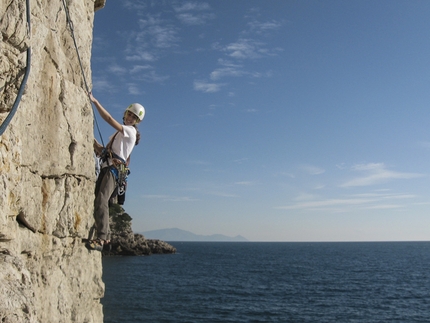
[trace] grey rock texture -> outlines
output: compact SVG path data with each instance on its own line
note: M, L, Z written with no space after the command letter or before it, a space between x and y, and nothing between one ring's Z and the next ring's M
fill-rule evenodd
M104 293L102 278L101 254L88 251L82 242L93 223L93 199L95 179L92 145L93 141L93 112L85 91L82 75L72 38L66 24L66 17L62 1L31 0L31 33L29 35L26 20L26 1L2 0L0 4L0 124L4 121L14 102L24 74L28 45L32 48L31 70L26 87L17 111L9 126L0 138L0 322L104 322L100 299ZM74 27L74 32L79 49L86 79L91 80L90 63L94 10L104 7L104 1L94 0L66 0Z

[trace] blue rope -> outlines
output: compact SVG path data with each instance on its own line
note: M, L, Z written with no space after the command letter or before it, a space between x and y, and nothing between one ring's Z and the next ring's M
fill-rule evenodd
M8 115L3 122L0 127L0 136L2 135L11 121L16 112L20 102L23 93L25 88L30 71L31 61L31 49L30 45L27 49L26 68L24 77L22 81L16 98L12 108ZM29 35L31 34L30 13L30 0L26 0L26 13L27 17L28 31Z

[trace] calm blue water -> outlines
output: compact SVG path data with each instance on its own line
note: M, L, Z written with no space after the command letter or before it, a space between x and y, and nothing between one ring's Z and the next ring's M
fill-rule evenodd
M173 244L179 252L174 255L155 255L147 257L107 257L103 259L104 272L103 276L106 286L105 298L101 300L104 307L105 323L145 322L149 323L168 322L342 322L430 322L430 242L330 243L242 243L178 242Z

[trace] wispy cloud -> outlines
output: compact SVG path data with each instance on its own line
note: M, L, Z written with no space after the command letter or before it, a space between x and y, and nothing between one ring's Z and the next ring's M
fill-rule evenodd
M143 50L139 52L134 52L131 54L126 55L125 59L128 61L145 61L152 62L157 60L157 57L153 54L147 51Z
M352 179L342 184L341 187L346 187L367 186L374 185L386 182L397 179L411 179L425 176L424 174L414 173L408 173L392 171L387 169L383 163L369 163L367 164L359 164L352 167L353 171L361 172L363 175Z
M160 75L156 73L156 71L151 70L153 71L149 71L146 73L141 73L137 76L135 76L135 79L143 81L150 83L160 83L169 79L171 77L167 75Z
M207 20L212 19L216 16L212 12L206 12L211 9L208 3L200 2L186 2L179 6L174 6L174 10L176 11L178 20L187 25L201 25L205 24Z
M238 197L238 195L230 193L228 193L220 191L208 191L206 194L214 196L229 198L234 198Z
M197 10L197 11L208 10L210 9L210 5L208 3L202 2L194 2L188 1L183 3L179 6L175 6L174 8L176 12L194 11Z
M194 89L197 91L201 91L207 93L211 93L218 92L221 88L223 85L224 84L216 83L210 83L203 81L195 81L194 84Z
M144 10L148 7L147 6L146 4L139 1L131 0L122 0L122 3L124 7L130 10L136 11L140 11L139 12Z
M132 95L141 95L142 93L142 91L137 84L129 83L128 85L127 83L128 89L128 93Z
M371 206L364 208L367 209L393 209L404 208L405 206L406 205L392 204L382 204L380 205Z
M225 77L236 77L249 76L255 78L259 78L265 76L270 77L272 72L264 73L264 74L257 72L251 72L245 70L243 65L234 63L229 60L219 59L217 63L223 66L216 69L210 73L210 79L215 81Z
M275 209L314 209L332 207L346 206L355 205L367 204L375 201L374 199L354 198L346 198L344 199L331 199L311 201L284 206L279 207L275 207Z
M251 181L241 181L233 183L236 185L245 186L252 186L256 184L255 182Z
M261 56L269 50L263 48L264 43L251 39L244 39L242 38L235 42L227 45L223 49L227 54L229 56L236 59L253 59L263 57Z
M257 33L262 33L275 30L280 29L283 24L282 22L274 20L264 22L260 22L260 21L255 20L253 21L248 23L249 26L251 31L255 31Z
M222 66L217 68L210 73L209 78L213 81L217 81L223 78L230 77L242 77L244 76L256 78L265 77L270 77L273 72L261 72L251 71L248 67L244 65L244 61L257 59L269 56L277 55L283 49L277 48L268 48L266 43L262 39L262 33L276 30L281 28L282 23L274 20L265 22L261 22L254 20L248 24L247 30L243 31L238 31L238 37L237 41L226 44L215 42L212 45L212 49L225 54L223 58L218 59L218 64ZM213 83L204 83L197 81L194 85L194 89L206 92L216 92L220 90L219 84ZM196 10L198 3L188 2L176 10L181 12L189 10ZM198 9L202 11L205 6ZM241 64L236 64L239 60Z
M363 209L384 209L405 207L407 205L399 203L400 200L414 199L417 196L410 194L378 194L372 193L347 196L343 198L332 198L326 199L310 194L302 193L295 199L298 202L283 206L275 207L275 209L281 209L290 210L294 209L299 210L325 210L336 209L344 211L347 211L349 207L353 207L355 209L359 207ZM396 201L394 203L386 203L390 200Z
M306 165L301 165L300 168L307 173L311 175L317 175L325 173L325 170L322 168L316 166L310 165L304 164Z
M98 91L103 92L110 91L116 88L115 87L115 86L105 79L104 78L96 77L94 75L92 82L92 89Z
M153 46L159 48L169 48L175 45L179 41L177 28L173 25L169 24L158 16L147 15L146 17L139 20L139 25L141 30L136 36L137 43L141 42L148 44L148 41L152 47Z
M219 80L219 79L227 76L231 76L238 77L243 75L247 73L235 67L222 67L224 68L219 68L210 73L210 78L213 80Z
M207 20L212 19L215 17L214 15L209 13L207 14L199 14L185 13L181 13L177 15L178 19L183 23L189 25L201 25L205 24Z
M144 195L144 198L151 199L157 199L165 201L174 202L189 202L198 201L198 199L196 199L186 196L179 196L161 195Z
M126 55L126 60L131 61L140 61L153 62L159 60L166 50L176 47L180 40L178 35L179 31L178 27L161 18L160 15L153 15L147 14L142 16L138 21L139 30L123 35L128 39L125 51Z
M118 65L119 64L112 64L108 66L108 71L115 74L120 75L126 74L127 73L127 69Z
M132 67L130 71L131 74L138 73L149 70L150 69L152 69L152 66L150 65L136 65Z

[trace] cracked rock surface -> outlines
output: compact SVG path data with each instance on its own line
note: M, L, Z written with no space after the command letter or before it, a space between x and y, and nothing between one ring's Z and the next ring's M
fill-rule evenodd
M85 91L83 77L71 35L68 29L62 1L31 0L31 34L26 25L26 1L2 0L0 6L0 123L4 121L14 103L25 72L27 47L31 46L32 53L30 74L18 110L0 140L0 300L0 322L104 322L100 300L104 293L100 253L90 253L82 242L93 223L93 207L95 178L92 146L93 140L93 119L92 108ZM67 0L86 80L91 81L90 61L94 10L104 7L104 0Z

